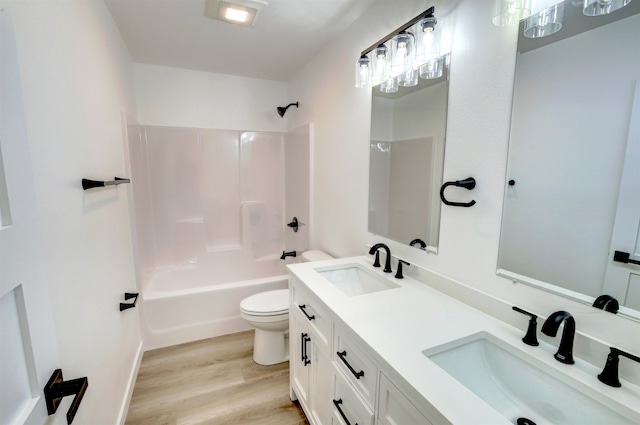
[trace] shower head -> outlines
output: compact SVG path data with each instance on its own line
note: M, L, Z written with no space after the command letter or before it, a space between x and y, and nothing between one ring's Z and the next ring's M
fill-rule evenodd
M286 112L289 107L294 105L297 107L299 107L299 102L294 102L296 103L291 103L285 107L277 107L277 111L280 116L283 118Z

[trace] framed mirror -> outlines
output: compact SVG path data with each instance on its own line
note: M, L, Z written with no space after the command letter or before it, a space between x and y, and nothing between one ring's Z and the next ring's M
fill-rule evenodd
M564 8L560 31L541 38L524 38L525 21L520 24L513 102L507 178L498 263L498 274L576 300L591 304L599 295L608 294L620 303L620 314L640 319L640 163L640 56L637 49L640 36L640 1L631 2L621 9L599 16L585 16L581 3L568 0L558 4Z
M417 85L412 87L399 87L396 93L383 93L379 86L373 87L372 93L369 188L368 232L436 253L438 245L441 203L439 197L439 190L442 184L449 84L449 54L443 58L442 76L431 79L419 79Z

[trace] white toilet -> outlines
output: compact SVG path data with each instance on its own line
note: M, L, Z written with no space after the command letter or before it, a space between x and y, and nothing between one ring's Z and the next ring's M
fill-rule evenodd
M255 328L253 359L258 365L271 365L288 361L288 340L286 336L289 326L289 289L282 289L259 293L248 297L241 301L240 305L241 317ZM321 251L313 250L304 252L296 258L297 262L306 262L328 260L334 258Z

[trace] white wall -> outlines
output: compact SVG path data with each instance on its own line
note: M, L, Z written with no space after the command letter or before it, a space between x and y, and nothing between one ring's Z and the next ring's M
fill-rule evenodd
M295 113L295 107L290 108L283 119L277 113L277 106L286 106L286 83L182 69L154 65L134 64L134 71L138 121L145 125L153 125L259 131L286 131L288 118Z
M367 233L368 156L371 97L368 91L354 88L353 64L362 50L430 6L421 1L392 2L380 0L359 19L346 34L320 54L293 78L288 87L291 99L299 100L308 107L292 118L291 126L313 120L315 127L313 192L314 218L311 245L337 256L359 255L365 253L366 245L383 240L389 244L393 254L546 317L555 310L567 309L576 317L578 331L640 353L639 323L609 314L593 314L593 308L498 277L496 271L506 167L512 91L517 40L515 27L494 27L491 21L492 0L433 0L438 18L451 43L451 65L449 106L444 175L445 181L475 177L478 186L472 191L456 193L459 202L478 201L472 209L443 206L438 256L432 255Z
M101 1L20 1L8 3L14 20L23 91L27 133L30 146L36 199L41 216L43 245L41 262L31 266L47 271L46 278L50 291L62 370L66 380L88 376L89 387L73 423L113 424L118 422L126 403L131 375L135 369L141 346L137 308L120 313L118 307L124 292L136 290L128 212L127 186L84 192L80 184L83 177L109 180L124 174L122 111L134 111L132 63L108 11ZM65 414L71 399L66 397L55 418L54 423L66 423Z

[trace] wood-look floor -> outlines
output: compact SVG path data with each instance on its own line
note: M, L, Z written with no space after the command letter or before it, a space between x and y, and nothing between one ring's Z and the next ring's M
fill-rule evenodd
M259 366L252 360L253 330L150 351L144 353L134 389L126 421L126 425L196 425L213 424L300 425L308 423L301 408L289 398L289 362L271 366Z

